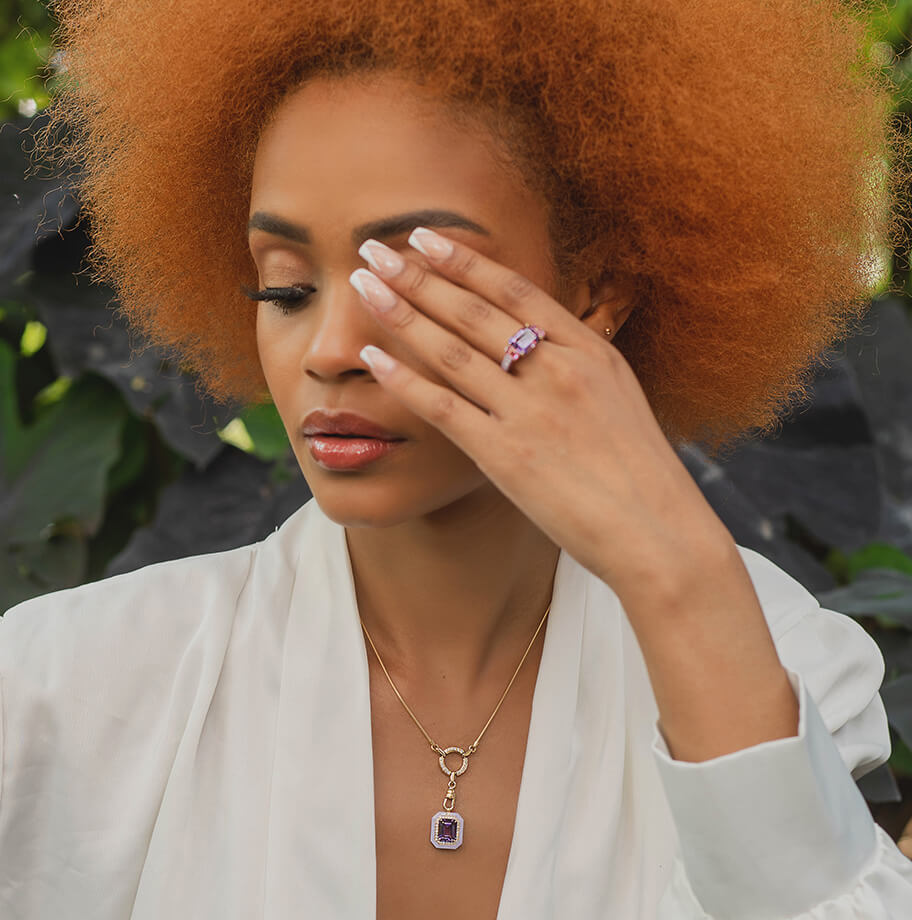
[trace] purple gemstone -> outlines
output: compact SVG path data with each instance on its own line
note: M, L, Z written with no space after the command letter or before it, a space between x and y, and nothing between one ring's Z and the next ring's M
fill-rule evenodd
M532 329L523 329L515 336L514 343L518 350L525 352L531 346L538 341L538 337Z
M456 819L443 817L439 819L437 825L437 839L442 843L453 843L457 842L458 836L458 823Z

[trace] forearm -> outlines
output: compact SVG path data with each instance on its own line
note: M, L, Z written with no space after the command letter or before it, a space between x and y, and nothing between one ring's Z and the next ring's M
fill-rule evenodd
M700 762L775 739L794 736L798 729L798 702L779 657L755 592L735 545L719 541L701 554L699 566L680 559L662 569L662 576L620 598L643 653L659 711L659 725L672 756L678 760Z

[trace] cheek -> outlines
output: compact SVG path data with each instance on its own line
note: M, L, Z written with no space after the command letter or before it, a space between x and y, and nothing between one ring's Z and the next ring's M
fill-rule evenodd
M265 303L258 306L256 325L256 340L259 359L266 381L275 402L279 405L283 388L292 381L295 370L295 349L290 346L290 337L288 333L288 319Z

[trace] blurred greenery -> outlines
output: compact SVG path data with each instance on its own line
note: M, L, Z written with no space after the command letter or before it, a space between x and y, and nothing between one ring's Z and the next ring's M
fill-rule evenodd
M29 164L19 132L38 119L53 93L55 65L50 46L53 20L40 0L0 0L0 123L9 122L0 133L0 612L25 598L177 556L218 550L261 539L310 496L273 405L246 408L215 405L169 357L150 348L140 352L121 320L109 308L114 294L79 277L91 232L80 219L77 188L67 176L58 189L26 176ZM885 268L905 297L874 299L872 320L817 383L812 407L786 423L779 438L747 446L725 459L711 459L693 445L681 452L687 466L738 541L763 553L810 588L825 605L855 617L878 642L887 664L883 694L895 745L889 769L874 772L862 789L871 802L895 802L899 796L895 777L912 784L912 720L908 703L912 656L912 398L909 251L895 250ZM907 132L912 121L912 0L899 0L887 9L871 1L869 53L895 81L897 119ZM912 225L912 193L903 198L905 219Z
M50 99L43 77L49 76L48 67L51 54L50 40L52 21L46 5L36 0L0 0L0 121L9 120L17 114L30 115L45 107Z
M912 576L912 558L897 547L880 542L873 542L849 554L833 549L828 559L828 567L842 582L847 583L855 580L861 572L871 569L890 569Z

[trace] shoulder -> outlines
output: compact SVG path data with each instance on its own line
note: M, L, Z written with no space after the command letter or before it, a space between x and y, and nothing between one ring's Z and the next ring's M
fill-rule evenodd
M33 659L41 659L46 666L69 659L74 666L79 654L125 654L132 648L142 649L144 659L169 645L174 646L198 628L200 621L213 615L228 616L244 586L258 546L254 544L223 552L191 557L159 563L99 581L33 598L10 609L0 620L0 674L21 670Z
M41 810L42 790L61 789L95 775L104 781L94 787L101 810L105 794L123 793L138 774L157 767L158 782L165 782L170 763L187 732L199 732L224 677L227 660L254 661L264 646L271 649L287 618L292 586L321 562L314 548L327 530L307 504L265 540L227 551L165 562L72 589L48 594L14 606L0 620L0 848L6 831L20 823L43 823L30 809ZM74 803L64 809L74 812L88 807ZM60 802L50 793L47 808ZM18 817L17 800L27 818Z
M80 673L88 680L101 662L108 670L116 670L118 661L129 660L135 666L145 663L154 668L192 643L218 641L229 632L241 598L251 588L257 569L270 568L273 579L293 576L302 538L312 515L308 505L300 509L265 540L226 551L162 562L85 585L40 596L14 606L0 620L0 674L5 678L28 671L65 672L74 678Z

